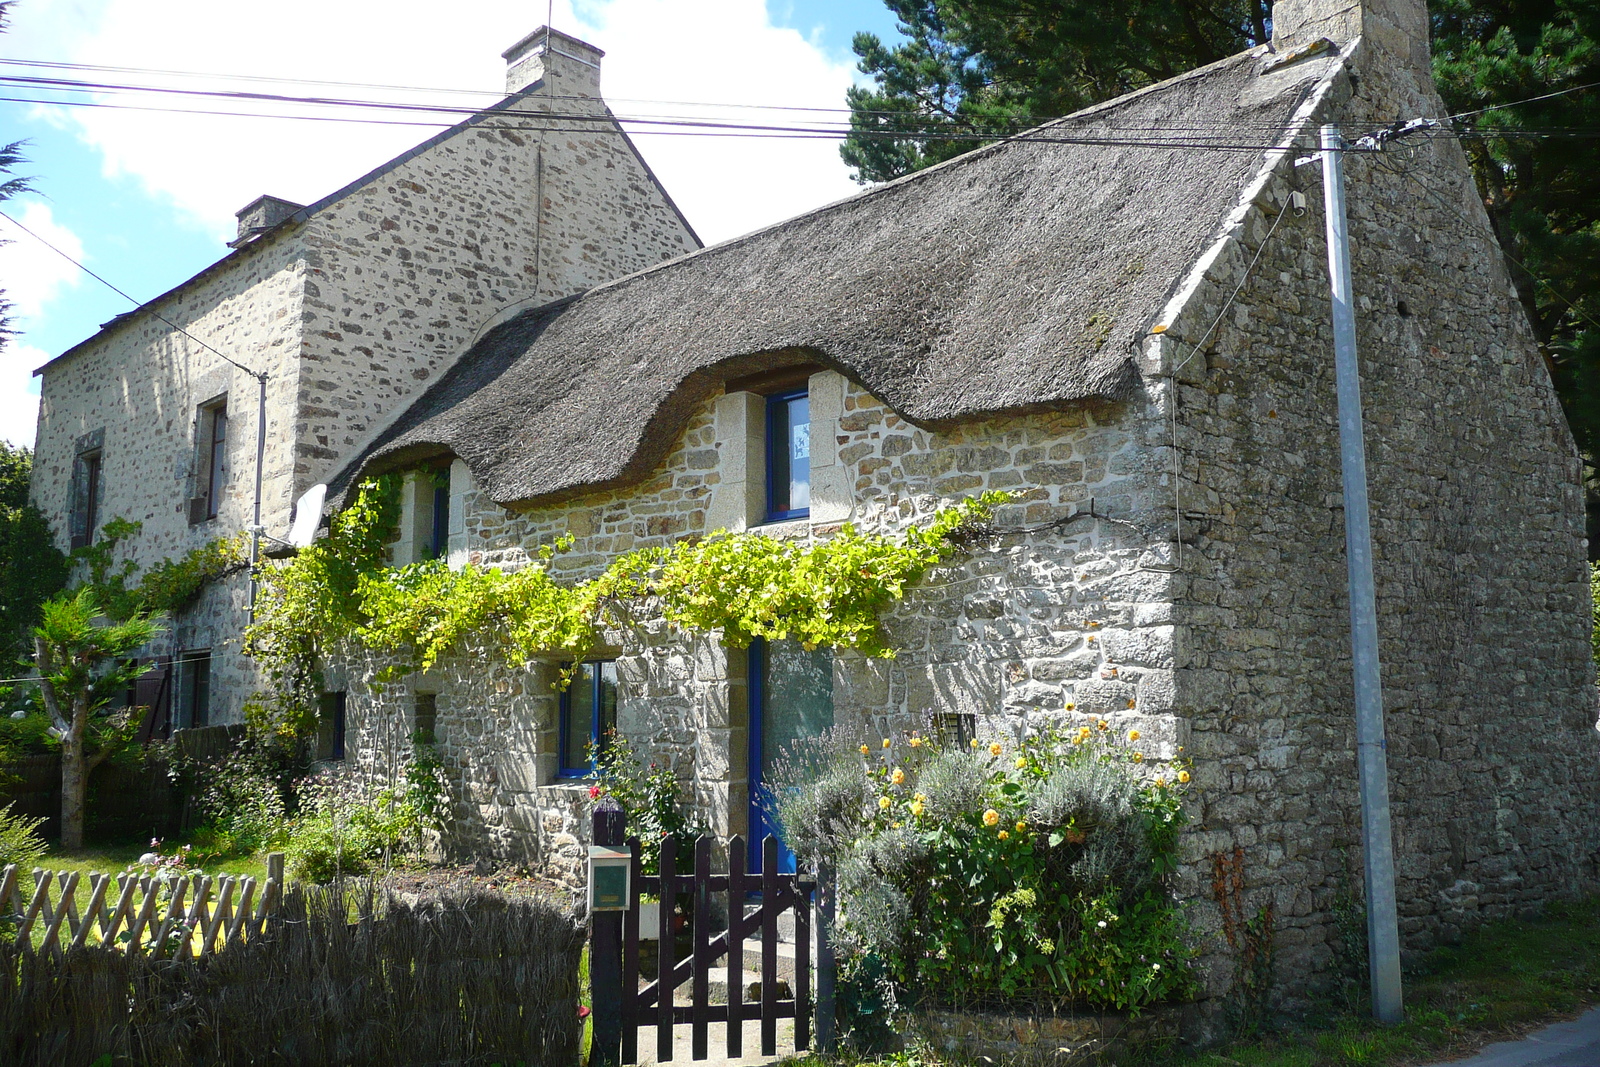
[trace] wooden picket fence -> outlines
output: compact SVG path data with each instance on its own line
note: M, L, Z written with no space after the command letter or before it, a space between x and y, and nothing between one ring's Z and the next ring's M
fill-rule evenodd
M69 948L92 946L124 950L129 955L181 958L203 957L262 934L270 917L278 912L283 890L283 853L268 856L268 878L262 887L251 877L192 875L173 877L128 874L89 874L90 899L81 913L76 900L81 872L33 869L30 880L14 863L0 873L0 922L15 923L14 933L4 936L21 948L61 956Z

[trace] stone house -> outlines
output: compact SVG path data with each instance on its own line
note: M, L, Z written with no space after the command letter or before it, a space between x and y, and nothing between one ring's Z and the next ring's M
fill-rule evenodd
M363 684L378 665L353 654L329 666L329 684L348 693L355 756L376 763L418 724L435 733L455 791L454 847L577 873L585 811L583 742L612 724L675 769L719 832L760 832L750 799L783 739L849 720L888 734L941 715L999 736L1088 715L1142 730L1154 758L1193 757L1196 787L1179 889L1214 930L1210 858L1240 850L1253 905L1275 904L1280 973L1300 989L1331 965L1340 895L1359 883L1359 822L1329 295L1319 172L1294 165L1329 122L1351 139L1400 120L1445 114L1431 77L1423 0L1279 0L1271 43L772 227L511 316L487 333L334 478L335 502L363 474L448 466L453 560L514 569L564 534L575 544L549 565L566 580L593 574L618 552L726 528L821 540L845 523L890 534L984 488L1012 491L991 539L929 577L887 615L893 661L767 645L749 653L652 625L625 633L559 697L553 661L511 671L462 658L372 696ZM1402 935L1412 949L1486 918L1595 885L1600 803L1587 567L1578 458L1458 143L1443 133L1399 151L1346 152ZM415 474L404 521L414 525L425 475ZM1225 961L1211 957L1211 988L1226 984ZM416 529L395 550L415 559Z
M261 521L268 535L286 536L294 500L342 466L358 444L403 411L504 307L560 299L699 247L697 238L599 95L600 49L543 27L506 51L506 98L308 206L264 195L240 211L238 236L224 258L44 365L33 493L63 548L92 542L106 519L119 515L144 524L131 551L142 567L251 526L258 491ZM257 682L238 642L250 610L247 574L210 586L152 651L164 664L140 685L176 727L234 721ZM259 425L257 374L264 374L265 426ZM257 447L264 435L264 459L257 484Z

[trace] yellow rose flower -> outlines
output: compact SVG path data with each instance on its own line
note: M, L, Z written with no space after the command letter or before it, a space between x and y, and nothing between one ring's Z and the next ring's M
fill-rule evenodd
M1142 762L1144 758L1142 752L1136 752L1132 753L1131 759L1134 763Z
M886 811L892 806L892 801L890 797L886 796L881 796L879 800L879 808Z
M919 747L922 743L922 739L916 736L911 736L908 741L909 745L914 748Z
M997 825L999 821L999 813L993 809L987 809L983 815L983 821L985 825L991 827Z
M887 750L891 747L892 743L891 739L889 737L885 737L882 742L882 747Z
M1167 785L1167 780L1163 777L1156 778L1154 783L1157 788L1165 788Z
M1027 764L1027 760L1026 757L1020 756L1015 761L1015 767L1020 770L1026 768Z
M899 768L895 768L891 775L891 780L896 786L905 784L905 774L903 770Z
M1066 711L1071 711L1075 709L1075 704L1071 702L1067 702L1064 707Z
M914 801L910 806L910 810L913 815L919 817L924 813L925 807L923 802L919 799Z
M1140 739L1141 735L1140 731L1136 729L1131 729L1128 734L1128 740L1131 742L1136 742Z
M1177 778L1180 783L1187 784L1191 779L1190 773L1186 770L1178 772Z
M1025 821L1019 820L1015 825L1015 829L1018 833L1022 833L1026 831L1027 825Z
M1007 840L1010 836L1008 831L1002 829L999 831L998 836L1000 840Z
M927 799L925 794L919 793L914 794L914 801L921 803L925 803Z
M1097 721L1097 728L1102 731L1107 730L1109 725L1107 721L1102 719Z
M1003 750L1002 745L998 741L990 744L989 749L991 756L997 757L1001 755Z
M868 745L864 744L860 746L860 753L864 756L869 755L870 750Z
M978 739L974 738L969 741L970 747L975 748L979 747L979 743Z

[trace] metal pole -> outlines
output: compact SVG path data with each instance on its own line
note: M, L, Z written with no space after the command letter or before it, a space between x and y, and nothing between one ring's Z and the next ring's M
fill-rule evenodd
M256 373L258 384L258 413L256 458L254 484L253 519L251 530L249 602L250 620L254 624L258 586L257 567L259 562L262 526L261 518L264 457L266 434L266 397L268 375L264 372Z
M1369 960L1373 1016L1382 1024L1398 1024L1403 1016L1392 839L1370 529L1359 376L1341 156L1344 143L1337 124L1321 128L1321 148L1336 371L1353 662Z

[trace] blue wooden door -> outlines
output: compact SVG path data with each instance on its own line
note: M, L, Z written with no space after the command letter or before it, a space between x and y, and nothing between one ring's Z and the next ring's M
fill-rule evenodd
M768 786L773 765L796 740L819 735L833 726L832 651L826 648L807 652L798 642L755 640L749 649L749 767L750 797L749 871L760 872L762 861L760 843L767 834L782 835L770 812L771 798ZM779 850L779 872L792 873L796 870L795 854L784 844Z

